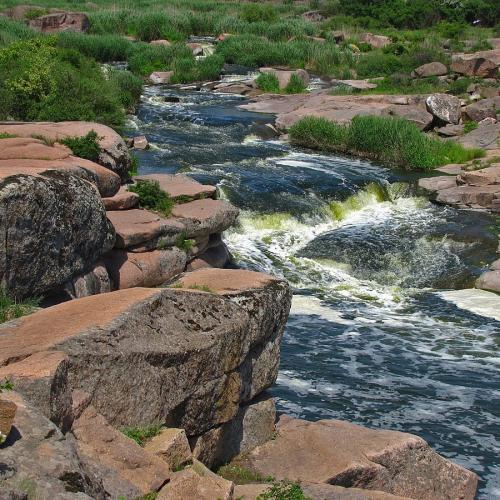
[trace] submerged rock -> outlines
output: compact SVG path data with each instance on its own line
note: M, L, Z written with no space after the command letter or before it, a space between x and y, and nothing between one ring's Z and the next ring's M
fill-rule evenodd
M478 479L475 474L445 459L433 451L425 441L414 435L392 431L367 429L350 423L336 420L323 420L312 422L282 417L279 423L277 436L236 461L236 463L255 471L265 476L271 475L277 479L286 479L311 483L327 483L331 485L377 490L392 494L415 499L438 500L474 499Z

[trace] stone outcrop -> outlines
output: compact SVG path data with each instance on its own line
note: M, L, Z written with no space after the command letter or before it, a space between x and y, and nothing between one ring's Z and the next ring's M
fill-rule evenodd
M500 62L500 49L496 48L496 49L468 54L455 54L452 59L451 69L453 72L472 77L476 76L484 78L497 78L498 74L498 69Z
M277 437L236 460L238 464L265 475L271 475L277 479L286 479L311 483L326 483L332 485L367 489L415 499L437 500L474 499L478 479L475 474L445 459L433 451L424 440L413 435L400 432L368 429L347 422L335 420L321 420L317 422L310 422L283 417L279 423Z
M114 231L108 220L98 193L90 183L66 172L47 171L39 175L14 175L4 178L0 183L0 225L3 236L0 248L0 279L2 287L18 297L23 297L41 294L62 285L72 277L83 272L114 244Z
M82 137L93 130L98 134L101 151L98 161L99 164L111 170L120 176L122 180L128 180L131 161L127 146L119 134L109 127L98 123L78 121L56 122L0 122L0 133L4 133L26 138L41 137L49 141L56 141L64 138L73 137Z
M293 75L296 75L302 82L306 87L309 83L310 79L309 75L306 71L302 69L292 70L281 70L267 67L263 67L258 70L262 73L266 73L273 74L277 77L279 84L280 89L285 89L290 82Z
M489 123L479 123L478 128L458 138L457 141L465 147L468 148L480 148L489 151L499 150L499 145L498 141L500 137L500 123Z
M173 75L174 71L157 71L150 74L149 79L150 83L158 85L161 84L168 84Z
M480 289L493 292L500 293L500 259L493 262L490 266L489 270L483 273L476 281L475 286ZM498 212L500 212L500 204L499 202Z
M90 27L90 23L86 14L79 12L54 12L52 13L29 20L28 24L30 28L43 33L53 33L69 31L82 33L88 31Z
M383 114L403 118L413 123L421 130L427 130L431 125L433 121L433 115L421 107L410 105L392 105L385 109Z
M433 94L426 99L427 110L441 123L448 124L446 123L454 124L458 124L461 117L461 109L460 100L454 96L446 94Z
M192 462L193 458L188 439L184 429L171 428L163 428L159 434L151 439L145 446L146 451L155 455L167 463L171 470L178 470L184 466Z
M0 398L0 445L6 440L9 435L11 431L17 409L17 405L12 401Z
M74 391L84 391L90 395L85 405L92 405L113 425L142 425L159 422L185 429L189 435L199 435L232 419L239 412L239 407L270 386L276 377L279 354L279 345L290 304L290 290L284 282L271 278L265 287L251 289L261 278L256 277L238 293L219 296L193 290L135 288L66 302L0 326L0 378L10 377L18 389L53 420L63 426L70 427L73 416L72 402Z
M491 98L483 99L475 103L473 103L465 107L465 112L468 117L472 120L479 122L484 119L489 117L496 120L497 114L497 110L500 109L500 96Z
M215 186L200 184L189 177L181 174L174 175L162 174L151 174L133 177L135 182L148 181L154 181L158 182L161 189L166 192L169 196L175 200L180 198L184 201L191 201L196 199L209 198L214 198L217 190Z
M346 124L350 122L353 117L360 115L381 115L394 114L400 116L407 114L404 109L410 106L417 106L421 112L427 113L425 99L419 96L371 95L352 95L340 96L330 95L328 90L312 91L308 94L292 95L274 95L266 94L256 97L249 103L241 105L241 108L251 111L276 114L276 127L281 130L286 130L299 120L307 116L316 116L323 117L335 122ZM420 123L424 116L428 119L427 115L422 115L417 118ZM399 112L393 106L400 108Z
M131 192L127 190L126 186L122 186L119 190L114 196L110 197L106 197L102 200L105 208L107 211L128 210L133 208L137 208L139 204L139 196L135 193Z
M111 291L112 287L111 281L107 270L103 261L98 261L85 273L75 276L64 285L64 290L70 299L75 299L98 294L107 293Z
M392 40L388 37L383 35L375 35L371 33L364 33L359 36L359 40L364 43L370 44L373 48L383 48L390 44Z

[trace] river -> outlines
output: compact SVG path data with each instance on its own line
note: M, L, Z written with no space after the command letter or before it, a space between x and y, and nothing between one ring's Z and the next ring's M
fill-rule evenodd
M412 432L427 440L439 453L476 472L481 478L478 499L500 498L500 309L497 302L489 303L481 294L477 300L466 290L494 258L498 243L498 221L488 214L436 206L414 193L414 175L356 159L301 150L276 140L261 140L252 134L252 125L272 122L274 117L240 110L241 97L165 87L146 87L136 114L130 121L128 134L145 134L152 145L148 151L139 152L140 174L184 172L202 182L217 185L221 196L241 208L240 226L226 233L225 240L239 266L287 278L294 290L294 300L283 343L281 365L277 383L272 391L280 411L307 419L332 418L345 419L367 426Z

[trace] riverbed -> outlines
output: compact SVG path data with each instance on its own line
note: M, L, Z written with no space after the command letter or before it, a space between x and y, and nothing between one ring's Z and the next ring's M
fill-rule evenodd
M476 472L481 478L479 498L500 498L500 313L498 303L466 291L494 258L498 243L498 220L485 213L435 206L415 190L415 175L358 159L298 149L276 139L258 139L255 126L273 122L273 117L241 110L242 97L161 86L146 87L136 114L130 120L128 134L146 134L152 148L138 153L141 174L183 172L202 182L218 186L220 195L241 209L240 224L224 236L237 265L287 278L294 290L293 306L283 342L279 378L272 391L280 411L306 419L339 418L368 426L412 432L427 440L439 453Z

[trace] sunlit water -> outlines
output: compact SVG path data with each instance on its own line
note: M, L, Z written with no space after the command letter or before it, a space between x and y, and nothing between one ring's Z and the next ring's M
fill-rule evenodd
M339 418L374 427L383 427L416 433L428 441L438 452L477 472L481 478L480 498L500 498L500 359L499 354L500 322L488 315L488 306L483 317L458 306L446 290L470 288L478 275L495 257L498 235L497 220L486 214L435 206L415 194L412 176L357 159L300 151L278 141L261 141L252 134L252 125L272 122L272 117L239 110L240 97L159 87L147 88L136 116L130 120L130 134L145 133L153 147L139 154L142 173L184 172L200 181L217 185L221 195L242 209L239 226L226 234L226 241L239 266L285 277L294 288L293 305L283 344L279 380L272 390L281 411L308 419Z

